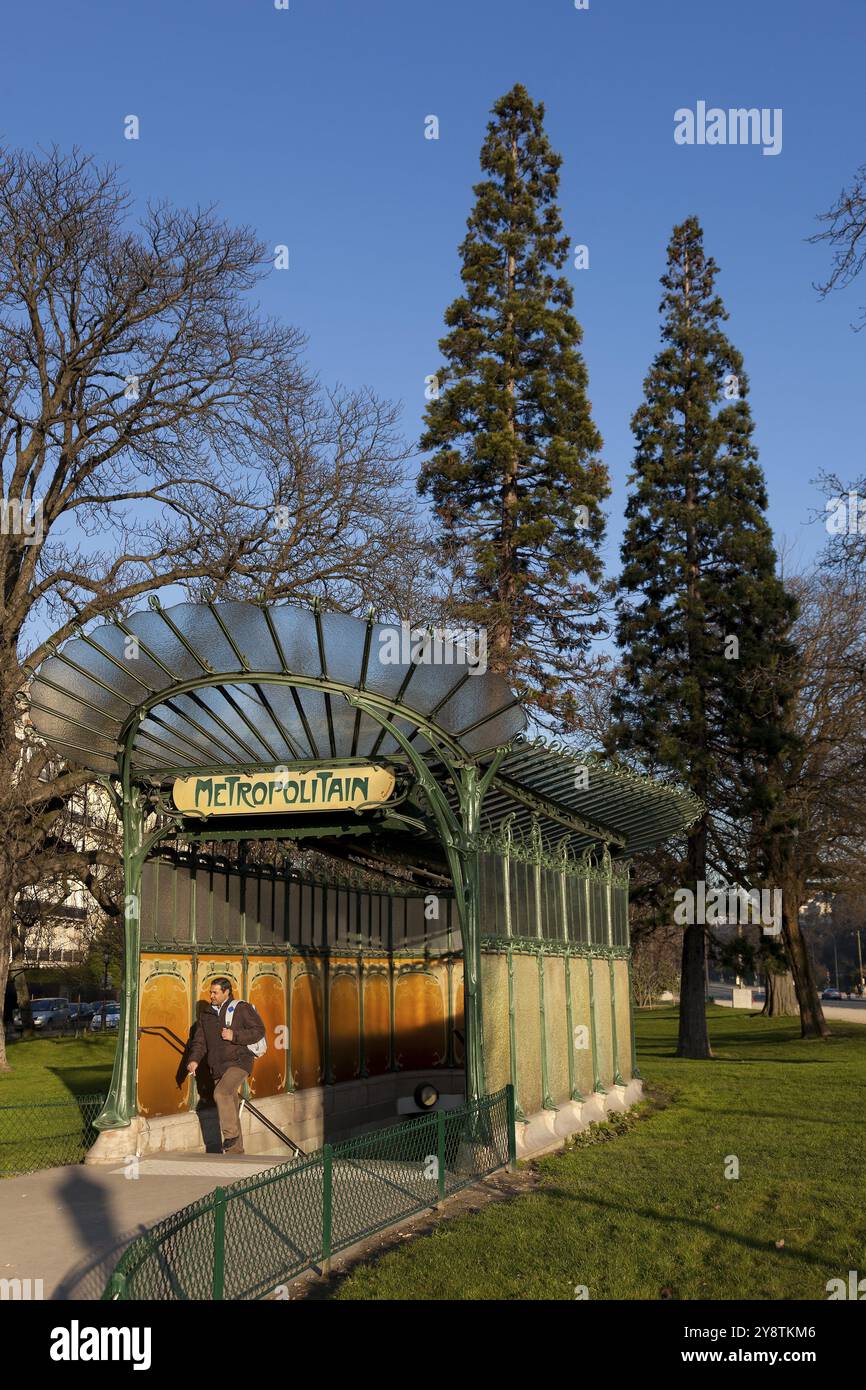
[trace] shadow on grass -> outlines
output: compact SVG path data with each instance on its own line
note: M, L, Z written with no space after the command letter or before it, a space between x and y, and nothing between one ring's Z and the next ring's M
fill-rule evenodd
M111 1076L111 1064L102 1063L88 1067L76 1066L68 1068L50 1067L45 1069L51 1074L64 1086L72 1098L77 1099L81 1096L107 1092Z
M775 1254L781 1259L794 1260L802 1265L824 1269L827 1264L827 1257L786 1244L783 1251L776 1251L772 1242L766 1238L762 1240L736 1233L706 1221L659 1211L631 1204L628 1208L628 1219L641 1218L657 1225L667 1227L677 1226L681 1229L699 1232L718 1240L726 1240L746 1249ZM607 1211L621 1219L623 1214L622 1206L618 1203L591 1196L583 1192L576 1194L557 1186L545 1185L542 1190L532 1195L537 1199L548 1195L583 1204L595 1206L601 1212Z

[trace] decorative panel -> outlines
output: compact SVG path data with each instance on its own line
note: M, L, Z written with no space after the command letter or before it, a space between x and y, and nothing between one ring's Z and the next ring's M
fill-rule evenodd
M187 1109L189 1086L183 1057L190 1037L192 964L191 957L143 953L141 958L139 1009L138 1088L138 1107L141 1114L149 1117L176 1113Z
M351 959L332 958L330 964L330 992L329 1011L331 1071L335 1082L341 1082L357 1078L360 1070L360 1020L357 963Z
M264 1097L285 1091L287 1078L287 1035L286 998L287 962L283 957L249 957L247 963L247 999L256 1009L265 1025L268 1050L263 1056L255 1059L249 1085L252 1097Z
M291 1059L293 1086L297 1089L320 1085L324 1078L324 1032L322 982L318 968L306 958L294 962L292 982L291 1025Z
M390 1016L390 974L387 964L365 966L363 975L364 985L364 1045L367 1071L372 1076L384 1074L389 1070L391 1021Z
M445 1012L442 983L430 969L422 963L400 963L395 984L395 1061L399 1070L440 1066L445 1063L447 1055L447 1042Z

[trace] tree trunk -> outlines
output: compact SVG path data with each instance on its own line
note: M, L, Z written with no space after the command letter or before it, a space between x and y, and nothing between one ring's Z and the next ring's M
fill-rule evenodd
M706 968L706 933L703 925L686 926L683 941L681 986L677 1056L698 1059L706 1059L712 1056L707 1029L705 972Z
M765 978L766 989L764 1006L762 1010L762 1017L798 1016L799 1011L793 975L791 971L780 972L768 971Z
M707 946L705 925L697 923L686 927L683 940L678 1043L677 1056L698 1059L706 1059L712 1056L708 1034L706 1012L706 954ZM689 884L697 899L697 882L705 882L706 850L706 817L703 817L689 837L688 846Z
M26 972L25 961L19 937L16 945L12 948L11 969L16 997L16 1002L21 1015L22 1031L22 1036L32 1035L33 1029L31 997Z
M5 999L10 967L12 935L12 907L10 894L0 888L0 1072L11 1070L7 1055L4 1017Z
M499 609L491 646L491 670L508 675L513 641L517 588L515 543L514 539L515 517L518 502L517 487L516 404L516 366L513 355L513 350L510 346L507 363L506 395L507 428L512 440L512 447L505 466L501 497L501 530L499 548L497 591ZM506 333L510 343L513 337L514 323L510 302L515 286L516 262L514 254L509 252L507 260L506 295L509 301L506 317ZM511 148L515 182L519 176L517 140L513 139Z
M801 1036L828 1037L830 1033L817 992L811 960L799 925L799 909L802 897L799 882L787 875L782 886L782 916L783 938L792 972L799 1006L801 1023Z

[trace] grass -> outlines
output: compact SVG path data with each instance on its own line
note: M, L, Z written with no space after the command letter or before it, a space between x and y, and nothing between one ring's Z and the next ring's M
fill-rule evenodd
M86 1034L77 1038L72 1036L42 1037L8 1043L6 1051L12 1071L0 1073L0 1107L72 1099L79 1095L105 1092L109 1084L117 1038L116 1031L106 1036Z
M855 1269L866 1273L866 1223L862 1176L866 1162L863 1099L866 1076L866 1028L839 1023L829 1041L801 1041L798 1024L787 1019L771 1020L728 1009L710 1008L714 1062L694 1062L675 1058L677 1015L672 1009L638 1013L636 1029L641 1072L652 1095L638 1122L588 1134L589 1140L611 1135L612 1143L586 1142L538 1162L542 1183L530 1193L450 1222L348 1275L336 1296L342 1299L574 1299L576 1286L585 1286L591 1299L827 1299L826 1282ZM739 1178L725 1178L733 1156L739 1163Z
M79 1161L96 1135L90 1126L100 1107L98 1103L85 1102L80 1098L106 1092L109 1084L117 1035L70 1037L45 1037L8 1044L8 1058L13 1070L0 1074L0 1176Z

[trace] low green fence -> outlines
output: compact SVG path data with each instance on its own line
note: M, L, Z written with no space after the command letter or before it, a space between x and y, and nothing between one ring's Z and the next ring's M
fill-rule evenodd
M0 1178L24 1174L40 1169L80 1162L98 1135L93 1123L105 1103L105 1094L87 1094L64 1100L0 1106Z
M384 1228L431 1207L478 1179L516 1161L513 1089L509 1088L451 1111L439 1111L316 1151L215 1191L154 1226L130 1244L108 1282L102 1299L159 1300L248 1300L260 1298L313 1266L328 1269L331 1255Z

